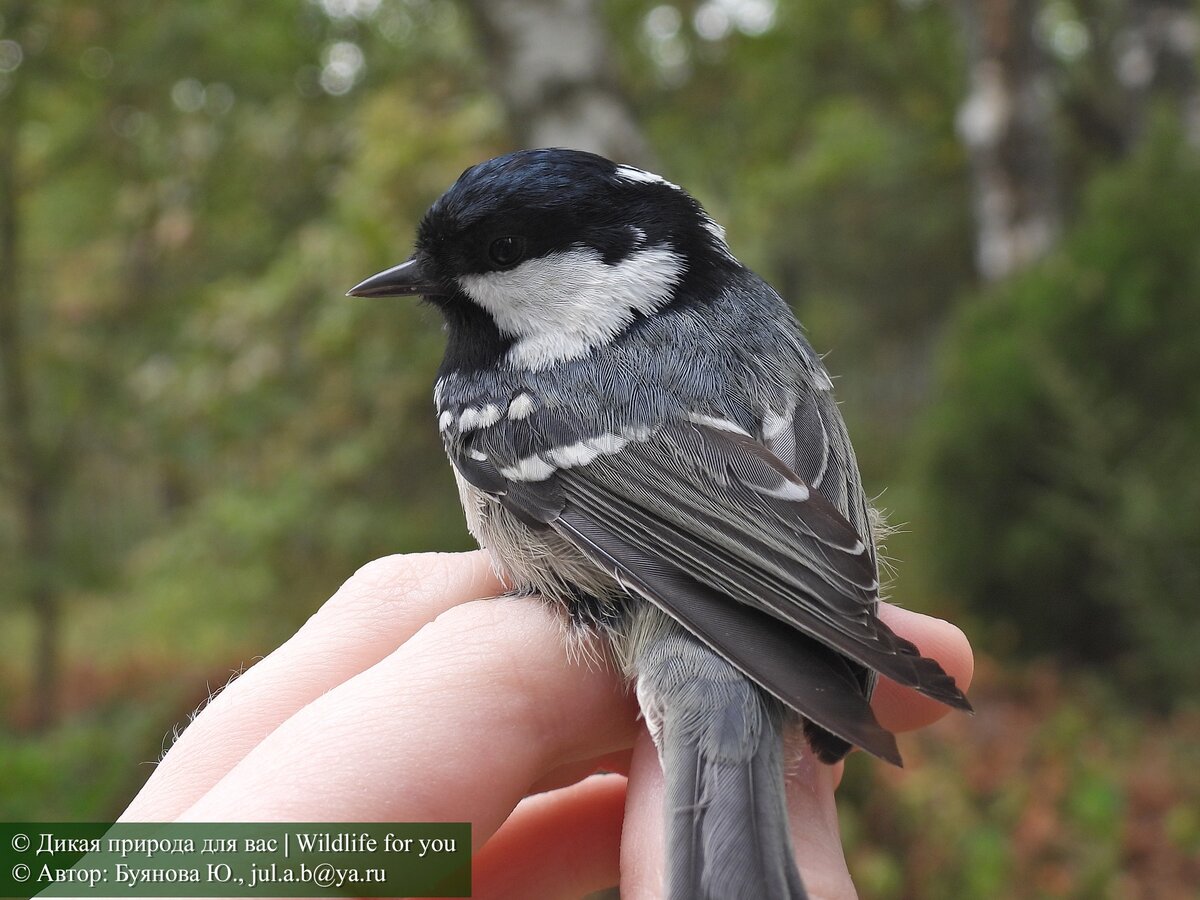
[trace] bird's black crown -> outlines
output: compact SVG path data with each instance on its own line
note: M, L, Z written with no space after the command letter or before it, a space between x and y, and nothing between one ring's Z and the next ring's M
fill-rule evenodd
M689 193L658 177L587 152L564 149L523 150L469 167L424 216L418 232L417 252L445 280L508 268L524 259L541 257L574 247L593 247L609 265L619 263L639 246L667 245L686 261L688 271L701 273L729 258L718 228ZM510 256L514 248L507 238L519 244L519 259Z

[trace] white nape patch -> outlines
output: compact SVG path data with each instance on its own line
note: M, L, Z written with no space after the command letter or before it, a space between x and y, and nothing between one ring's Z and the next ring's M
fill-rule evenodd
M439 430L443 432L447 431L455 421L455 417L452 411L446 410L441 412L438 420L439 426Z
M488 404L481 408L466 408L459 417L459 432L464 433L482 427L487 427L496 423L502 418L503 412L497 404Z
M726 229L706 214L703 218L703 227L724 246L726 240Z
M740 434L747 437L752 437L745 429L731 421L714 417L699 413L692 412L687 414L687 419L693 423L705 425L718 430Z
M681 190L680 186L667 180L661 176L629 165L619 165L615 173L617 177L626 181L661 184L677 190Z
M726 233L725 228L707 215L703 216L703 227L714 237L719 251L730 260L735 260L728 246L726 239Z
M527 393L521 393L510 402L507 413L509 420L522 420L528 417L535 409L535 404L533 398Z
M561 361L579 358L613 339L639 314L648 315L668 302L685 269L683 259L665 244L636 250L614 265L607 265L595 249L580 246L527 261L508 271L459 276L459 285L476 303L489 312L501 332L517 339L505 358L509 366L537 371Z

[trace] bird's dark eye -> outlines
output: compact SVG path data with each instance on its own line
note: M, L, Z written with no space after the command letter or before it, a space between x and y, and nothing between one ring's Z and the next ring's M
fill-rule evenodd
M516 236L505 236L493 240L488 249L488 256L491 262L500 268L508 268L520 261L524 254L525 246L523 238Z

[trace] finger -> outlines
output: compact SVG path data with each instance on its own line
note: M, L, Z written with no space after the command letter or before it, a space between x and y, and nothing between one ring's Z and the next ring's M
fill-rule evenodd
M616 773L627 776L630 764L631 750L626 749L619 752L561 766L548 773L530 786L530 794L554 790L574 784L596 773Z
M398 555L376 560L360 568L287 642L228 685L186 729L121 818L127 821L171 820L192 805L268 734L294 713L350 677L373 666L446 609L470 600L494 595L502 589L484 552L471 553Z
M973 656L969 641L961 630L950 622L881 602L879 610L880 618L899 635L913 642L922 654L938 661L946 672L954 677L959 687L966 692L973 675ZM872 706L881 725L892 732L912 731L932 724L950 712L950 707L924 696L885 677L880 677L872 701Z
M663 874L665 870L663 836L663 808L665 801L665 787L658 753L646 728L640 727L631 756L620 857L620 895L623 900L659 900L664 894Z
M387 658L302 708L248 754L184 816L189 820L382 821L470 821L477 846L493 834L536 780L558 767L630 746L636 731L636 707L618 674L608 669L574 663L563 644L561 617L535 597L471 602L446 611Z
M596 775L569 787L526 798L479 852L473 862L473 897L477 900L524 900L528 898L578 898L619 882L619 859L627 780L621 775Z
M834 795L836 784L840 776L840 767L831 767L822 763L811 753L803 753L788 768L788 777L785 784L790 828L795 854L805 886L810 896L838 900L850 900L857 897L844 856Z

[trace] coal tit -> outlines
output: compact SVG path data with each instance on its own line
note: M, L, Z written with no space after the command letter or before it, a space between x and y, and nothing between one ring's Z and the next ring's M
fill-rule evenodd
M814 755L831 764L856 746L899 765L896 741L877 721L868 703L878 672L956 708L970 708L951 676L876 618L879 584L872 515L827 372L779 295L731 255L723 230L686 191L661 177L578 150L521 151L470 167L423 216L412 259L362 281L348 293L361 297L420 295L444 314L448 343L434 391L439 426L470 529L508 583L560 606L572 624L607 637L615 661L631 680L660 754L666 779L667 885L675 900L804 897L791 849L783 787L783 730L798 723Z

